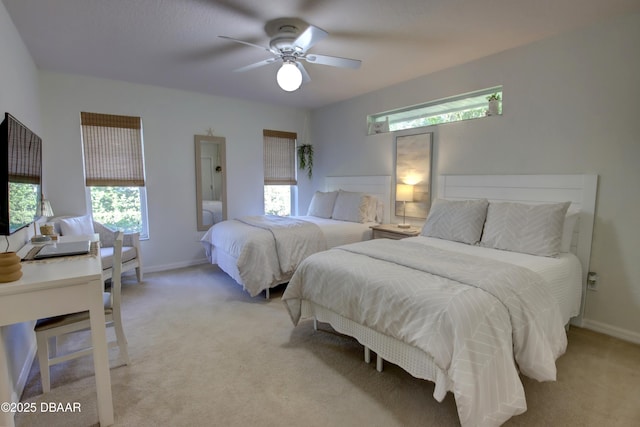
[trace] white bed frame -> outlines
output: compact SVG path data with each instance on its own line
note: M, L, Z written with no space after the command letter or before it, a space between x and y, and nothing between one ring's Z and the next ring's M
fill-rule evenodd
M570 211L580 211L579 220L572 244L572 251L579 257L583 271L583 291L580 315L571 320L573 324L580 325L582 321L593 230L597 184L597 175L440 175L438 179L438 198L455 199L469 199L486 198L492 201L510 201L528 203L562 202L571 201ZM417 348L385 335L341 316L328 309L303 299L302 304L302 317L313 317L315 330L318 321L328 323L338 332L356 338L364 347L364 361L370 363L370 348L377 354L376 370L383 371L383 359L396 364L415 377L433 381L436 385L434 396L441 400L452 385L446 373L435 365L431 356Z

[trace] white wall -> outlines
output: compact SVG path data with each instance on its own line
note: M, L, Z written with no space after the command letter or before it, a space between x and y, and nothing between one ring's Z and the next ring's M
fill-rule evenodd
M9 112L34 132L41 135L41 130L37 74L37 70L34 63L5 8L4 4L0 1L0 69L0 120L4 120L4 113ZM17 400L24 386L35 350L35 338L33 332L34 321L1 327L0 339L4 340L4 345L7 350L6 355L9 367L9 378L5 378L5 372L0 372L0 387L5 391L7 381L12 389L13 400ZM9 247L4 240L0 244L2 251L9 250L15 251L22 247L27 240L29 230L23 230L9 237Z
M600 290L588 293L585 314L586 326L640 343L640 264L637 257L640 244L640 125L637 106L640 95L640 15L634 15L475 61L314 111L312 132L316 154L314 174L318 177L328 175L393 174L393 138L391 134L366 136L366 115L498 85L504 85L504 116L481 119L434 127L434 174L596 173L600 176L591 266L600 276ZM309 205L308 195L300 204Z
M150 271L190 265L204 260L204 252L199 240L204 233L196 231L196 210L194 134L206 134L211 127L215 135L226 137L226 146L228 218L263 213L263 129L272 129L302 133L305 111L144 85L101 79L41 71L40 80L44 131L43 135L44 191L56 215L86 213L82 152L80 134L80 111L142 116L149 216L150 239L142 242L144 269Z

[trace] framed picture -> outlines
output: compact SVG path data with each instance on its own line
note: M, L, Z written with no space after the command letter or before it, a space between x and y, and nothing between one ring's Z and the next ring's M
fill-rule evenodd
M401 196L394 189L395 215L422 219L426 219L431 205L431 181L432 159L432 141L433 133L398 134L395 138L396 159L395 166L396 189L399 184L404 184L403 189L409 191L409 195L404 190Z

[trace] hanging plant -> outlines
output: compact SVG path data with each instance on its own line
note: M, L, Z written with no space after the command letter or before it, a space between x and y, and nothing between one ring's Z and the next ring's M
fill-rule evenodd
M309 180L312 176L313 160L313 146L310 144L304 144L297 147L297 151L299 163L299 168L303 170L307 169Z

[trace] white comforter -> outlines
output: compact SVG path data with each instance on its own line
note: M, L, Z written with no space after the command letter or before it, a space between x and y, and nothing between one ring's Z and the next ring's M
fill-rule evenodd
M217 261L215 251L222 252L233 259L238 259L236 264L241 285L253 296L288 277L302 260L312 254L326 249L326 240L320 228L313 223L289 217L280 217L271 215L245 217L221 222L210 228L201 240L209 258L213 262Z
M314 255L302 262L290 281L283 298L295 325L300 320L302 299L311 301L351 320L423 350L450 379L462 426L480 425L485 426L499 425L511 417L526 410L524 391L518 375L518 367L525 375L541 381L556 379L555 359L565 352L567 342L562 320L556 304L539 275L523 267L430 247L416 242L381 239L340 247ZM440 401L444 394L434 395Z

